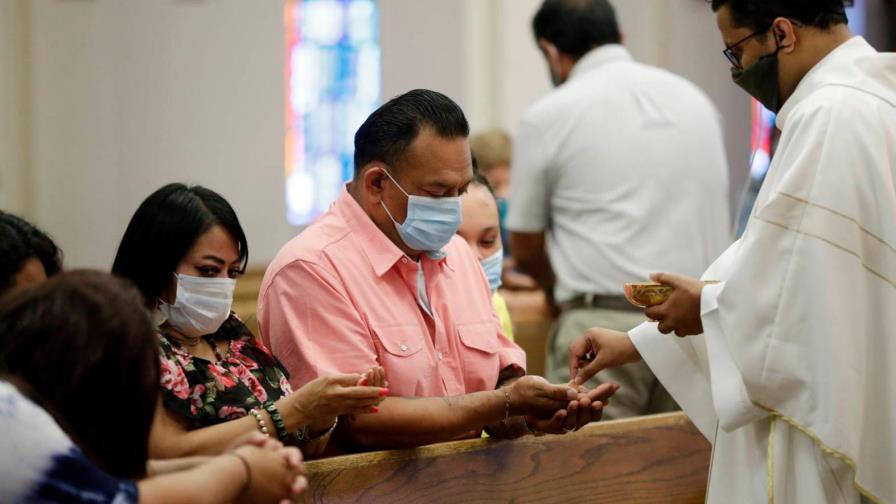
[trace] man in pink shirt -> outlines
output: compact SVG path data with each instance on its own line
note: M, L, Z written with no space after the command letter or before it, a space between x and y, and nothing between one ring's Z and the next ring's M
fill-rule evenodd
M462 110L449 98L434 91L416 90L394 98L372 114L355 134L355 177L328 212L278 252L261 286L258 315L263 341L290 371L293 386L299 386L319 376L383 366L391 391L375 413L346 420L343 432L348 442L372 449L413 446L477 435L484 428L494 436L513 437L533 432L569 432L600 416L603 403L617 388L611 385L590 391L550 384L542 378L525 376L525 353L505 337L491 303L489 285L477 258L461 238L454 236L460 221L460 197L473 177L468 141L469 128Z

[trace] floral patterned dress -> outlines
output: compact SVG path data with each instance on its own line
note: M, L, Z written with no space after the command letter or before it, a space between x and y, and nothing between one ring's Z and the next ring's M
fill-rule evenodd
M288 379L288 373L278 360L251 333L248 329L235 315L231 316L218 332L205 338L211 340L228 342L228 351L216 362L193 356L172 337L166 335L164 329L159 335L161 367L161 386L163 403L168 411L185 420L189 429L201 428L246 416L252 408L261 408L265 401L275 401L292 392Z

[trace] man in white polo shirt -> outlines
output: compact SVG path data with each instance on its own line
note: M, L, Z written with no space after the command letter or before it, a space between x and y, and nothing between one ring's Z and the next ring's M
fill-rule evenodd
M697 277L731 241L728 199L728 171L719 114L707 97L693 84L666 71L635 62L623 46L614 11L606 0L545 0L533 21L534 36L548 63L555 89L529 108L522 119L515 144L512 189L507 225L511 233L511 250L522 270L536 278L547 292L559 315L550 343L546 376L555 383L569 380L567 346L586 330L594 326L626 330L644 320L643 314L624 302L623 283L646 280L653 271L680 271ZM604 418L617 418L676 409L676 405L645 364L639 363L605 371L597 378L600 382L613 381L623 386L604 411Z

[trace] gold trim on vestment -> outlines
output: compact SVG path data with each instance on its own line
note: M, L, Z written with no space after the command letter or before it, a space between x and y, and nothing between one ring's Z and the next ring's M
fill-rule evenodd
M771 421L772 423L769 437L768 462L767 460L768 468L769 502L773 504L773 448L775 419L779 418L808 437L826 454L835 457L850 466L854 474L853 481L853 485L860 494L875 504L883 504L883 500L874 495L855 480L855 475L857 475L857 465L855 461L845 454L830 447L823 441L814 432L800 424L796 419L785 415L775 409L754 401L751 403L772 415Z
M784 192L780 192L775 193L816 208L826 211L844 219L852 222L864 233L873 238L890 249L892 251L896 254L896 249L883 239L863 226L856 219L830 208L801 198Z
M767 457L768 480L767 482L768 504L774 504L775 500L774 487L774 447L775 429L778 417L772 416L770 422L770 427L768 440Z
M896 289L896 283L883 274L875 270L869 265L865 263L863 259L859 254L832 241L824 237L793 228L781 223L776 222L756 216L754 219L768 224L773 225L792 232L823 241L836 248L857 258L864 269L870 273L884 281Z

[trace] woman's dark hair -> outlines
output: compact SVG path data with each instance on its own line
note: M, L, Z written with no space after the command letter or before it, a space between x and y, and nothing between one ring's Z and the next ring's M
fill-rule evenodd
M62 268L62 253L50 237L44 232L23 219L12 214L0 211L0 294L11 288L14 277L22 268L28 259L36 258L40 261L47 275L52 276L58 274Z
M26 385L23 391L49 412L89 458L108 473L120 478L138 478L144 476L148 454L148 441L159 388L159 372L158 341L140 295L129 283L105 273L89 271L74 271L61 274L45 282L17 289L0 300L0 373Z
M544 39L556 46L558 50L577 59L597 47L608 44L621 44L621 36L614 9L607 0L545 0L537 12L532 22L535 39Z
M416 89L393 98L373 112L358 129L354 138L355 151L354 156L355 175L359 175L364 167L374 161L386 163L395 169L406 151L424 128L430 128L443 138L469 137L469 126L463 111L453 100L439 92L423 89Z
M139 207L130 221L118 249L112 268L112 273L131 280L142 293L145 305L150 308L155 307L159 297L170 286L173 275L178 265L199 237L215 225L221 225L237 243L244 273L248 258L248 244L245 234L231 205L219 194L207 188L174 183L165 186L152 193Z
M782 17L794 20L806 25L822 29L826 29L837 24L846 24L848 20L844 5L844 0L708 0L714 12L725 6L729 7L735 25L753 30L762 30L768 28L776 18Z

